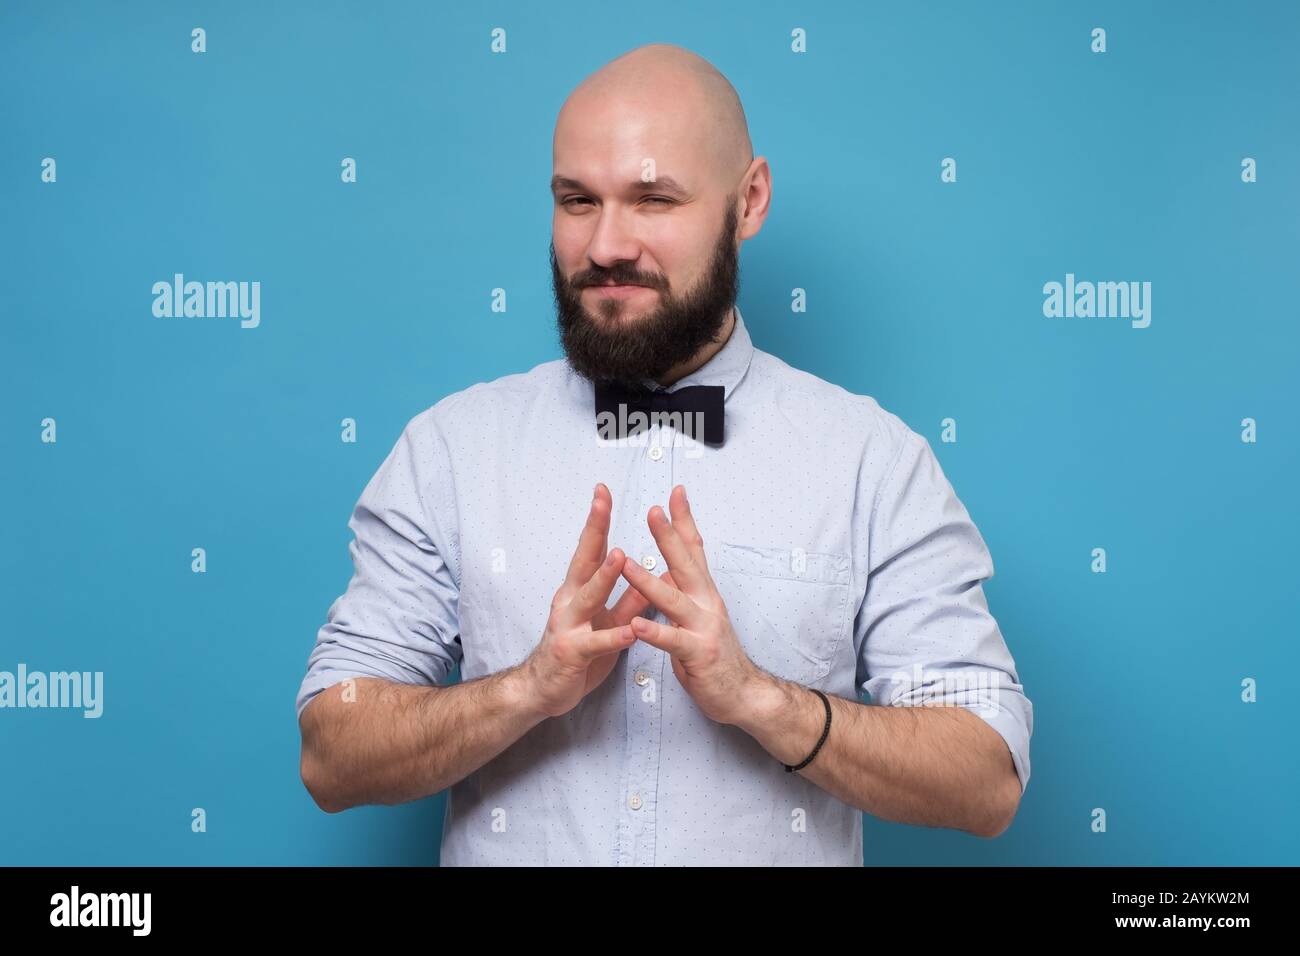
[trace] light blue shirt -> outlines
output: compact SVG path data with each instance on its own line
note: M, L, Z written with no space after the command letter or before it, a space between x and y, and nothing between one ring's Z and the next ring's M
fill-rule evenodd
M705 366L672 386L724 385L726 443L704 446L663 421L623 442L601 442L595 426L593 386L559 360L454 393L412 418L363 492L349 523L354 574L320 629L297 699L298 714L316 693L346 678L368 676L427 686L445 681L458 661L464 681L522 662L537 645L599 481L609 486L614 503L609 540L658 574L667 568L645 521L651 505L666 506L673 485L685 484L710 568L748 657L772 674L854 700L863 691L879 706L967 706L1004 737L1023 789L1029 777L1032 710L981 585L994 571L988 548L925 440L869 396L855 395L754 348L738 308L732 336ZM441 849L441 865L862 865L862 814L776 760L743 730L707 719L680 686L665 652L638 641L625 651L606 680L567 714L544 720L491 761L450 788Z

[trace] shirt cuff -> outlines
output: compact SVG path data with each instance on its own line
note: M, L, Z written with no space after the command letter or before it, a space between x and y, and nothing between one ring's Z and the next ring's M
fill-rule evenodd
M1032 705L1022 697L1018 701L1012 700L1009 705L1004 701L993 702L986 700L960 705L973 712L996 730L1003 738L1010 752L1023 794L1026 788L1030 774L1029 736L1032 718Z

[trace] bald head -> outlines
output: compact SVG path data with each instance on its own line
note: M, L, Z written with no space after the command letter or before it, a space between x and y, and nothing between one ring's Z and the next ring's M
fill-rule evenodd
M712 178L712 185L733 188L754 157L742 103L728 79L704 58L680 46L658 43L641 46L609 62L580 83L565 101L555 125L555 147L557 159L564 140L590 144L592 137L605 136L606 146L645 153L638 160L654 159L657 167L692 154L697 171Z

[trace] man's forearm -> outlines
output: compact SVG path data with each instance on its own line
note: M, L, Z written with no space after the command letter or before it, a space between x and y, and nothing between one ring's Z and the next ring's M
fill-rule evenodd
M1004 739L980 717L963 707L890 707L870 705L827 694L833 710L830 735L812 762L798 773L852 806L886 820L928 826L951 827L984 836L996 836L1008 825L1018 804L1021 786ZM819 696L803 686L764 674L750 695L746 714L737 723L777 759L790 766L800 763L813 749L825 726L825 708Z
M512 744L546 717L528 706L519 669L510 668L479 679L447 686L406 685L373 678L355 678L349 695L345 681L320 692L303 710L301 774L305 785L321 808L331 813L362 804L397 804L436 794L469 775Z

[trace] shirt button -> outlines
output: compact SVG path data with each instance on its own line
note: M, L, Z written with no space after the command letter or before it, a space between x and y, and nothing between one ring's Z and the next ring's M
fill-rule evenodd
M650 447L648 454L651 460L658 461L662 459L663 455L663 449L659 446L655 445Z
M628 802L631 809L638 810L642 805L642 798L637 794L632 794L630 797Z
M656 566L657 562L654 555L645 555L641 561L643 567L647 570L653 570Z
M637 670L634 675L634 679L637 684L643 686L648 682L649 678L648 674L642 670Z

